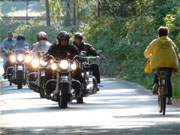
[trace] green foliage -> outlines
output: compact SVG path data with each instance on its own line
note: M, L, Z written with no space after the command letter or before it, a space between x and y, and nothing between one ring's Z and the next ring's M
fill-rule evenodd
M10 30L13 31L15 36L19 34L24 34L29 44L32 45L35 41L36 43L36 34L40 31L46 31L44 32L48 33L48 39L52 42L54 42L56 38L56 36L58 32L54 27L49 27L42 25L27 25L24 23L9 21L11 22L4 21L0 21L0 34L1 34L0 36L1 40L7 36L7 32Z
M49 0L50 10L51 21L55 23L57 23L60 19L62 15L62 11L63 9L62 4L60 0Z
M0 20L0 41L3 41L1 40L7 36L7 32L9 31L13 31L14 33L15 29L17 29L20 25L20 23L19 22L15 22L10 20L11 21L6 21Z
M86 40L95 45L97 49L102 49L107 59L105 64L102 66L103 72L107 75L117 76L124 79L131 81L137 82L141 84L146 85L149 89L152 85L153 75L148 75L143 72L144 67L146 60L144 57L143 53L146 47L152 39L156 38L157 34L157 30L160 25L167 25L170 29L170 36L180 48L179 19L179 8L177 8L179 3L177 0L137 0L127 1L123 0L110 2L112 0L107 0L105 1L101 1L101 18L92 17L84 24L80 26L80 31L84 32L86 36ZM173 77L174 83L174 96L180 96L180 92L177 91L180 89L180 81L178 76ZM122 6L127 4L129 2L129 6L133 6L131 9L136 12L132 15L130 10L128 10L126 15L123 14L123 10ZM123 5L119 6L118 7L118 2ZM130 4L135 2L135 6ZM122 8L121 10L117 7ZM119 12L114 12L119 10ZM109 15L105 16L102 15Z
M136 13L135 10L135 0L125 0L127 1L123 0L100 0L100 7L101 13L102 15L115 16L113 17L118 16L123 16L134 15Z
M173 80L173 95L176 97L180 97L180 76L176 75L174 75Z

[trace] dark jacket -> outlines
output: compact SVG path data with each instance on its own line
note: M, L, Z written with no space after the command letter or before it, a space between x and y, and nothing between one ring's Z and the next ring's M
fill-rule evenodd
M97 53L95 48L91 45L87 43L83 42L82 43L80 46L76 45L75 42L72 43L78 48L80 52L82 51L86 51L86 52L88 56L97 56Z
M55 44L53 45L49 48L49 49L47 53L53 56L57 59L64 59L68 57L68 58L73 59L74 56L80 53L79 52L79 51L76 46L72 45L63 46Z

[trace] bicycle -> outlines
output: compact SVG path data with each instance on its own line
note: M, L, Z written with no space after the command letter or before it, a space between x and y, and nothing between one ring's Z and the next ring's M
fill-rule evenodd
M168 73L166 69L159 69L157 70L158 80L158 102L160 110L160 114L161 112L164 116L166 112L166 99L168 91L167 82Z

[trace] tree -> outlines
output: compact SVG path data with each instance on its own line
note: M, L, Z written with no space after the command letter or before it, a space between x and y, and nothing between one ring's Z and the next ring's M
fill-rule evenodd
M56 24L57 22L58 24L62 15L62 4L60 0L46 0L45 3L46 1L45 6L46 4L46 10L47 16L46 14L47 20L47 25L50 25L52 23Z
M47 26L50 26L50 17L49 4L49 0L47 0L45 1L46 7L46 20Z
M76 7L77 1L75 0L73 2L73 25L76 25L77 21L76 23L77 14L76 16L77 10L76 12L77 5Z
M97 0L97 17L100 17L100 0Z
M123 16L123 17L136 14L135 5L135 0L99 0L100 8L102 14L108 16L106 15L111 16L115 16L113 17L119 16Z

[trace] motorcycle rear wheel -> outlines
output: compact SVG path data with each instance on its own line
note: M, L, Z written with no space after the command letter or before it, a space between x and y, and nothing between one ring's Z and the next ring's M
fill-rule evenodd
M80 97L79 96L76 100L78 104L83 104L84 103L83 96Z

